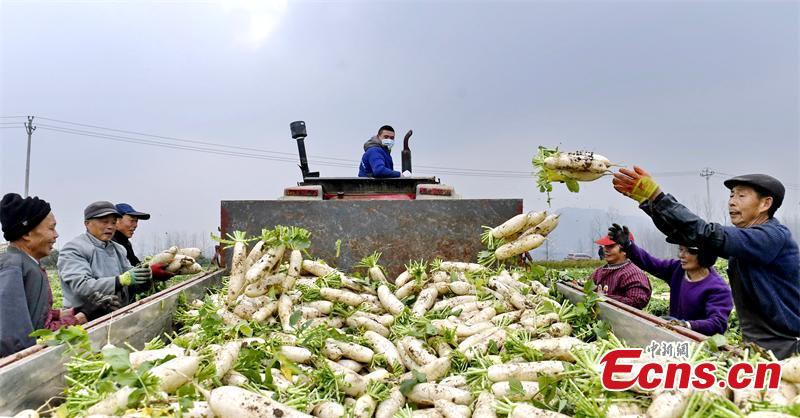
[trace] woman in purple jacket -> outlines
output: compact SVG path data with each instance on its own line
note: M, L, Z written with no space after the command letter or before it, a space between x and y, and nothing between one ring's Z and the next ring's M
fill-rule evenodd
M731 289L713 268L717 257L700 251L696 248L679 246L679 259L663 260L654 257L630 241L628 228L614 223L609 230L609 238L619 244L627 254L628 258L638 267L667 282L670 287L670 316L680 325L705 335L724 334L727 328L729 315L733 305Z

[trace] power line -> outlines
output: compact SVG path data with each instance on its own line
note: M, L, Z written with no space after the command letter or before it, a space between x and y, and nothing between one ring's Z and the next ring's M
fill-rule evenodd
M153 138L217 147L232 148L247 151L285 155L295 157L294 153L276 151L258 148L246 147L195 140L162 135L158 135L135 131L110 128L98 125L80 123L45 117L39 117L39 119L65 124L128 134ZM429 165L419 164L416 167L440 170L455 171L461 171L469 173L480 172L524 175L529 175L530 173L522 171L482 169L465 169L454 167L433 166ZM353 160L348 158L315 156L310 156L318 160L326 160L346 162L350 167Z
M37 124L43 129L56 132L107 140L159 147L171 149L199 152L210 154L291 163L296 165L296 154L271 150L194 140L105 127L104 126L81 123L46 117L38 117L39 119L64 124L128 134L129 135L119 135L48 124ZM469 168L461 168L418 164L414 166L429 174L474 177L479 177L517 179L531 179L535 173L526 171L500 170ZM353 169L355 160L351 159L314 156L310 162L321 166ZM698 175L698 170L687 171L655 172L651 174L660 177L681 177ZM185 145L144 138L150 138L181 142L194 145ZM12 124L15 122L0 122L0 124ZM14 116L8 116L2 118L14 118ZM263 155L252 155L253 152ZM725 174L718 171L714 174ZM140 139L134 136L146 137ZM7 126L8 129L16 126Z

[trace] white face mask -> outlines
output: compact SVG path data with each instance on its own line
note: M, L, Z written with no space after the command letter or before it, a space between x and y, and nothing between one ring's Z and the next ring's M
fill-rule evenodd
M394 144L394 139L388 138L385 138L381 139L382 144L390 150L391 150Z

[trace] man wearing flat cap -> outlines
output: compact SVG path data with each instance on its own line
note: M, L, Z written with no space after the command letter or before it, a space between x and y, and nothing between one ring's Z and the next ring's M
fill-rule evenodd
M45 201L36 197L23 198L15 193L7 193L0 202L0 222L5 240L10 242L6 252L0 255L0 357L7 356L34 345L36 340L28 336L32 331L45 328L55 330L63 326L75 325L85 323L87 319L83 313L77 313L72 309L60 310L52 309L53 302L52 293L46 272L40 264L40 260L49 255L58 236L56 229L56 221L49 204Z
M764 174L753 174L738 176L727 180L723 183L730 191L728 206L732 226L709 223L694 214L669 194L664 193L647 172L635 166L634 170L620 169L614 176L613 183L616 190L638 201L641 207L652 219L656 227L666 235L669 242L699 249L711 255L717 255L729 260L728 273L735 307L739 317L743 339L773 352L779 360L800 353L800 251L789 230L773 216L784 200L785 188L779 180Z
M117 219L121 217L113 203L105 201L99 201L88 205L84 211L86 231L65 245L60 252L57 264L61 281L65 306L77 308L87 313L90 319L97 318L131 302L134 295L133 286L146 284L151 278L150 267L135 267L128 261L127 252L124 247L112 241L116 228Z
M131 265L135 266L141 263L140 259L136 256L130 239L133 237L135 231L138 227L139 220L149 220L151 216L149 213L141 212L134 209L129 203L119 203L114 206L121 216L116 222L116 231L113 237L113 241L123 246L127 252L127 258ZM160 280L167 280L175 275L171 273L166 270L166 265L162 264L151 264L151 270L153 279Z

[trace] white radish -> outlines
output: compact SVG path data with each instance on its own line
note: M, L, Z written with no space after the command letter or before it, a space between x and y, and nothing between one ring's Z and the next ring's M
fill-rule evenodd
M367 330L367 332L374 332L384 337L388 337L390 333L389 329L384 326L376 321L368 317L352 315L344 321L349 326L354 328Z
M371 418L377 406L377 402L368 394L364 394L358 398L355 405L353 409L353 418Z
M521 237L526 235L537 234L546 237L550 233L558 226L560 216L558 213L549 215L540 223L524 233Z
M302 260L301 264L302 270L311 274L317 277L322 277L326 276L330 274L337 273L341 274L334 268L323 263L318 261L308 260Z
M479 311L465 320L466 325L470 325L469 326L481 323L489 323L497 314L495 308L490 306Z
M163 359L171 355L176 357L180 357L184 356L184 349L177 346L171 345L164 348L155 350L150 350L134 351L129 354L129 361L133 369L137 368L145 362L154 361Z
M271 271L283 256L286 247L282 244L271 248L256 262L246 271L245 278L248 283L255 283L262 275Z
M436 360L438 357L427 351L422 341L413 337L408 336L401 339L413 361L420 365L428 364Z
M768 389L764 392L763 397L764 401L768 402L775 405L784 406L790 405L792 401L798 394L797 390L793 384L785 381L781 381L777 389Z
M653 398L653 401L647 410L646 414L648 418L678 418L682 416L688 405L689 401L689 393L685 391L666 391L660 393Z
M396 278L394 283L397 288L401 287L407 283L411 278L411 275L409 271L405 270Z
M398 353L403 366L407 369L411 370L419 368L421 366L408 354L408 350L404 341L397 341L395 344Z
M416 369L416 371L425 375L428 382L432 382L446 376L451 366L451 361L449 357L441 357ZM413 374L409 372L403 375L400 380L405 380L413 378Z
M458 405L454 403L447 400L442 399L438 399L434 401L434 405L442 414L446 418L471 418L471 411L469 406L463 405Z
M368 382L376 381L379 382L385 382L393 376L391 372L383 368L376 368L376 369L362 377Z
M280 353L284 356L291 361L295 363L306 363L311 361L313 357L313 353L309 350L303 347L289 346L284 345L280 347Z
M232 341L226 343L218 350L214 353L214 363L216 371L215 376L220 379L232 369L239 355L241 347L241 341Z
M364 300L363 297L355 293L349 291L338 289L323 287L320 290L320 295L325 299L334 302L340 302L350 306L358 307Z
M585 173L604 174L608 172L613 165L607 157L591 152L579 151L571 153L559 153L544 159L543 164L548 169L561 171L574 174L579 173Z
M283 330L287 332L294 330L290 322L292 311L293 302L291 298L288 294L285 293L279 298L277 308L278 316L282 325Z
M248 383L249 379L245 376L238 372L234 370L230 370L221 380L224 385L235 386L241 387Z
M434 383L419 383L413 387L407 396L408 400L423 405L433 405L436 400L441 399L447 400L456 404L463 405L469 405L472 401L472 394L468 391Z
M285 283L287 275L280 273L276 273L276 274L264 277L262 277L254 283L248 284L244 290L244 294L250 297L256 297L264 295L269 291L271 287Z
M401 300L407 298L413 294L417 293L421 290L421 286L415 281L409 281L404 285L396 290L394 294L397 298Z
M525 403L519 403L514 406L512 412L508 416L508 418L570 418L569 416L553 411L541 409Z
M471 283L464 281L456 281L449 284L449 288L451 292L457 295L461 295L476 294L476 288Z
M391 314L396 316L400 314L405 309L405 305L396 297L386 285L380 285L377 291L380 302L383 307Z
M114 415L118 410L127 408L129 397L135 389L126 386L110 394L105 398L87 409L86 414L89 415Z
M327 358L333 361L337 361L341 359L343 355L342 351L339 347L335 342L335 340L327 339L324 346L320 352Z
M303 259L301 251L296 249L291 251L288 266L286 279L284 280L283 287L285 290L289 290L293 289L296 281L300 276L300 273L302 269L302 265Z
M262 257L267 249L265 246L267 244L262 240L258 240L254 246L250 250L245 259L244 271L246 271Z
M465 296L460 296L454 297L440 301L436 302L433 307L433 310L439 310L449 308L461 308L461 305L472 302L477 302L479 297L472 295L467 295Z
M502 347L508 337L504 329L500 329L493 333L487 338L479 341L468 348L464 354L470 360L476 356L485 354L491 344L493 344L498 347Z
M469 384L466 375L452 375L440 380L439 384L458 388L463 389L468 389Z
M490 233L493 238L498 239L512 235L518 232L528 224L530 213L521 213L509 219L497 227L491 229Z
M462 262L446 261L442 261L439 266L439 270L450 273L451 272L465 272L472 273L483 272L487 270L485 266L475 263Z
M380 354L383 355L387 362L390 369L394 371L402 371L403 367L402 361L396 347L395 347L393 343L381 334L371 331L366 331L363 336L372 347L376 354Z
M175 273L180 269L186 265L190 265L194 263L195 260L187 261L187 257L181 254L177 254L169 264L165 268L168 272Z
M521 390L512 390L511 382L506 381L502 382L497 382L491 385L492 394L499 398L508 398L513 401L525 401L533 399L539 392L539 386L537 382L527 381L517 381L521 385Z
M362 363L367 363L371 362L375 354L373 350L367 347L362 346L358 344L328 339L325 343L330 343L338 348L341 352L343 356Z
M314 301L306 303L305 305L318 311L323 314L327 315L331 313L333 309L333 303L329 301L320 300L318 301Z
M253 298L243 295L237 298L237 303L233 310L233 313L241 318L248 320L251 319L254 314L267 303L269 302L269 298L266 296L261 296Z
M262 322L272 317L277 309L278 303L277 301L271 301L262 307L252 315L251 319L258 322Z
M639 404L634 402L617 402L610 404L606 412L606 416L611 417L640 416L645 414L645 412Z
M781 376L782 380L792 383L800 384L800 356L795 356L781 361L781 367L782 371Z
M150 261L150 265L157 264L168 264L172 262L174 258L177 253L178 248L174 246L169 249L161 252L152 257Z
M480 393L478 397L474 407L473 418L496 418L497 416L494 405L497 401L497 399L491 392L485 391Z
M199 258L202 254L202 251L198 248L180 248L177 252L177 254L181 254L188 257L195 259Z
M273 368L269 370L273 383L277 389L281 391L285 391L292 387L293 383L284 377L282 373L278 370Z
M348 359L342 359L337 362L337 363L344 367L345 367L357 373L358 373L363 369L363 365L361 363Z
M536 234L531 234L501 246L495 250L495 256L497 260L504 260L521 254L537 248L543 244L545 240L543 236Z
M337 402L330 401L326 401L321 403L314 407L312 414L318 418L339 418L345 416L345 410L344 405Z
M314 407L312 414L319 418L337 418L344 417L346 413L345 407L339 403L331 401L327 401L319 404Z
M190 381L198 369L200 361L200 357L196 356L187 356L173 359L150 369L150 373L159 379L158 389L168 393L172 393L180 387Z
M345 385L344 390L347 395L352 396L359 396L365 393L367 389L367 380L365 379L357 373L337 363L327 359L326 362L335 373L342 374Z
M391 390L388 398L380 403L377 408L375 414L375 418L393 418L396 413L402 408L406 401L405 396L400 391L398 387Z
M508 381L512 379L523 381L535 381L541 376L557 376L565 371L563 363L559 361L541 361L539 362L511 363L491 365L487 370L487 377L494 382Z
M236 241L233 248L231 267L228 287L227 302L230 303L234 301L242 292L246 283L245 274L246 246L244 242L240 241Z
M492 326L480 332L470 336L462 341L461 342L458 347L458 351L462 353L466 353L468 349L482 340L488 339L491 335L500 330L499 328Z
M209 404L215 416L219 418L303 418L312 416L286 406L268 397L257 394L235 386L224 386L212 390L210 395Z
M224 308L220 308L222 309L217 310L216 314L222 318L224 324L229 325L236 325L244 322L244 320L231 312Z
M434 304L439 294L437 287L427 287L419 292L418 296L412 307L412 311L415 315L420 316L424 315Z
M561 337L570 335L572 332L572 326L568 323L560 322L552 324L548 330L549 334L554 337Z
M574 348L585 345L580 339L568 336L563 337L535 340L525 343L528 347L539 351L542 355L543 359L548 360L560 360L573 362L575 360L570 351Z
M430 408L426 409L421 409L413 410L411 414L411 418L444 418L441 412L436 408Z

